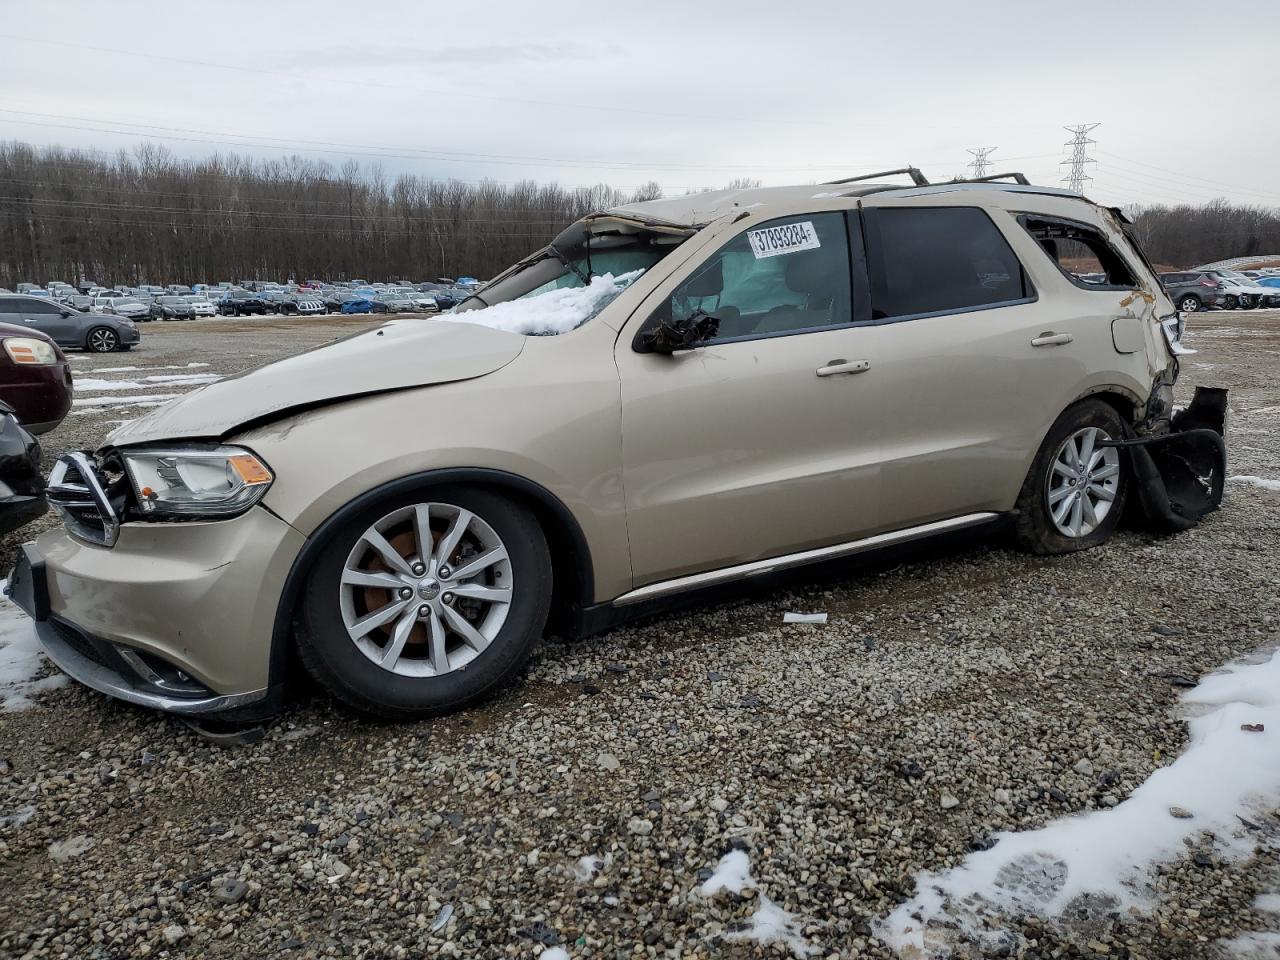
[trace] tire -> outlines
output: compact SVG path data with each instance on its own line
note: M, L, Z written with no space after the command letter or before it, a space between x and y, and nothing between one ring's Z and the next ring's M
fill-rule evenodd
M1200 311L1202 307L1200 299L1192 295L1185 295L1180 300L1178 306L1181 311L1191 313Z
M1232 310L1238 308L1239 302L1235 295L1227 295L1223 304L1224 309Z
M1064 456L1068 439L1074 443L1077 457L1088 438L1081 435L1089 431L1100 431L1108 437L1118 439L1124 436L1125 426L1119 414L1104 401L1089 398L1067 409L1050 428L1030 468L1017 501L1014 535L1020 548L1036 554L1064 554L1096 546L1108 540L1123 515L1129 484L1128 465L1116 447L1094 448L1091 460L1101 459L1088 474L1088 486L1083 498L1077 491L1077 478L1068 478L1060 469L1055 469L1059 456ZM1059 510L1065 503L1069 508L1056 522L1050 500L1055 497ZM1059 523L1063 521L1068 528L1077 517L1081 522L1077 533L1067 533ZM1095 514L1097 523L1089 524L1089 511Z
M543 632L549 611L552 583L550 554L541 527L531 514L494 493L460 487L440 487L385 498L346 517L308 570L297 619L295 641L300 660L310 675L342 702L358 710L393 719L411 719L446 713L479 701L513 680ZM471 514L460 544L448 554L459 565L459 551L470 552L471 563L491 552L494 540L506 549L505 560L498 560L473 577L451 581L437 575L450 560L441 556L462 510ZM365 540L376 525L384 544L400 556L405 574L396 573L385 556ZM427 505L432 545L426 557L418 547L418 506ZM504 576L510 586L507 599L494 602L460 598L464 588L500 595ZM387 610L392 616L362 635L347 628ZM407 566L422 557L430 566L413 577ZM453 626L465 618L474 639L467 641ZM369 576L401 584L393 589L370 585ZM362 575L367 579L348 585L344 578ZM387 668L375 660L394 656ZM456 598L448 590L450 583L460 592Z
M120 346L120 340L118 334L109 327L100 326L92 328L86 336L85 348L93 352L102 353L109 353L118 350Z

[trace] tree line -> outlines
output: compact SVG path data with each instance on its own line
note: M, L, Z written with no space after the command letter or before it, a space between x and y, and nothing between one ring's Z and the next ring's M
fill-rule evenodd
M224 154L198 160L178 158L162 147L147 145L109 157L93 152L0 142L0 286L12 289L17 282L58 280L129 284L261 279L420 279L466 275L487 277L549 241L564 226L589 212L663 195L655 182L628 193L606 185L578 188L524 181L512 184L430 179L408 174L390 178L379 166L363 167L353 161L340 166L299 158L265 160ZM1202 206L1147 207L1136 211L1136 228L1153 263L1182 266L1247 254L1280 252L1280 210L1215 202ZM731 187L756 186L756 182L736 181Z

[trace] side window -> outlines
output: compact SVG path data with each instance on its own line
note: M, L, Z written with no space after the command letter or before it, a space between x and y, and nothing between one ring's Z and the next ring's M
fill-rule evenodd
M847 324L853 321L849 244L844 213L830 212L775 219L732 238L674 291L668 305L673 320L683 320L699 312L716 317L720 322L716 341L791 333Z
M914 208L880 208L867 211L868 257L871 273L873 318L888 319L971 310L1024 300L1029 296L1029 285L1018 258L983 209L966 207Z
M1139 285L1128 265L1099 230L1086 224L1069 220L1024 213L1019 219L1023 226L1039 243L1046 253L1074 284L1087 288L1109 288L1134 289Z
M56 304L51 301L45 301L41 299L33 298L24 303L21 308L23 312L29 315L59 315L62 309Z

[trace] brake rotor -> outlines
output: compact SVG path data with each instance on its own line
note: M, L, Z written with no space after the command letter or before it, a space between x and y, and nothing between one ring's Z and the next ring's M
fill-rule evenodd
M416 539L410 529L387 538L391 547L407 561L416 556L417 548ZM375 587L365 587L361 593L367 610L371 611L376 610L396 599L392 590ZM420 621L414 624L406 641L407 646L425 645L429 643L429 632L424 622ZM371 550L369 563L366 569L379 572L394 572L376 550ZM394 621L393 621L379 629L389 641ZM432 535L433 542L432 549L438 542L440 535L433 530Z

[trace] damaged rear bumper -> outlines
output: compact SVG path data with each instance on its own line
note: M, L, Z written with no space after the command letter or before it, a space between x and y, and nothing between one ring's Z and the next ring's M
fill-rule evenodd
M1222 499L1226 475L1225 423L1227 411L1227 391L1222 388L1197 387L1190 406L1174 414L1168 432L1141 436L1136 433L1126 439L1110 441L1106 444L1124 450L1128 455L1139 503L1148 525L1156 531L1175 532L1190 528L1219 506Z

